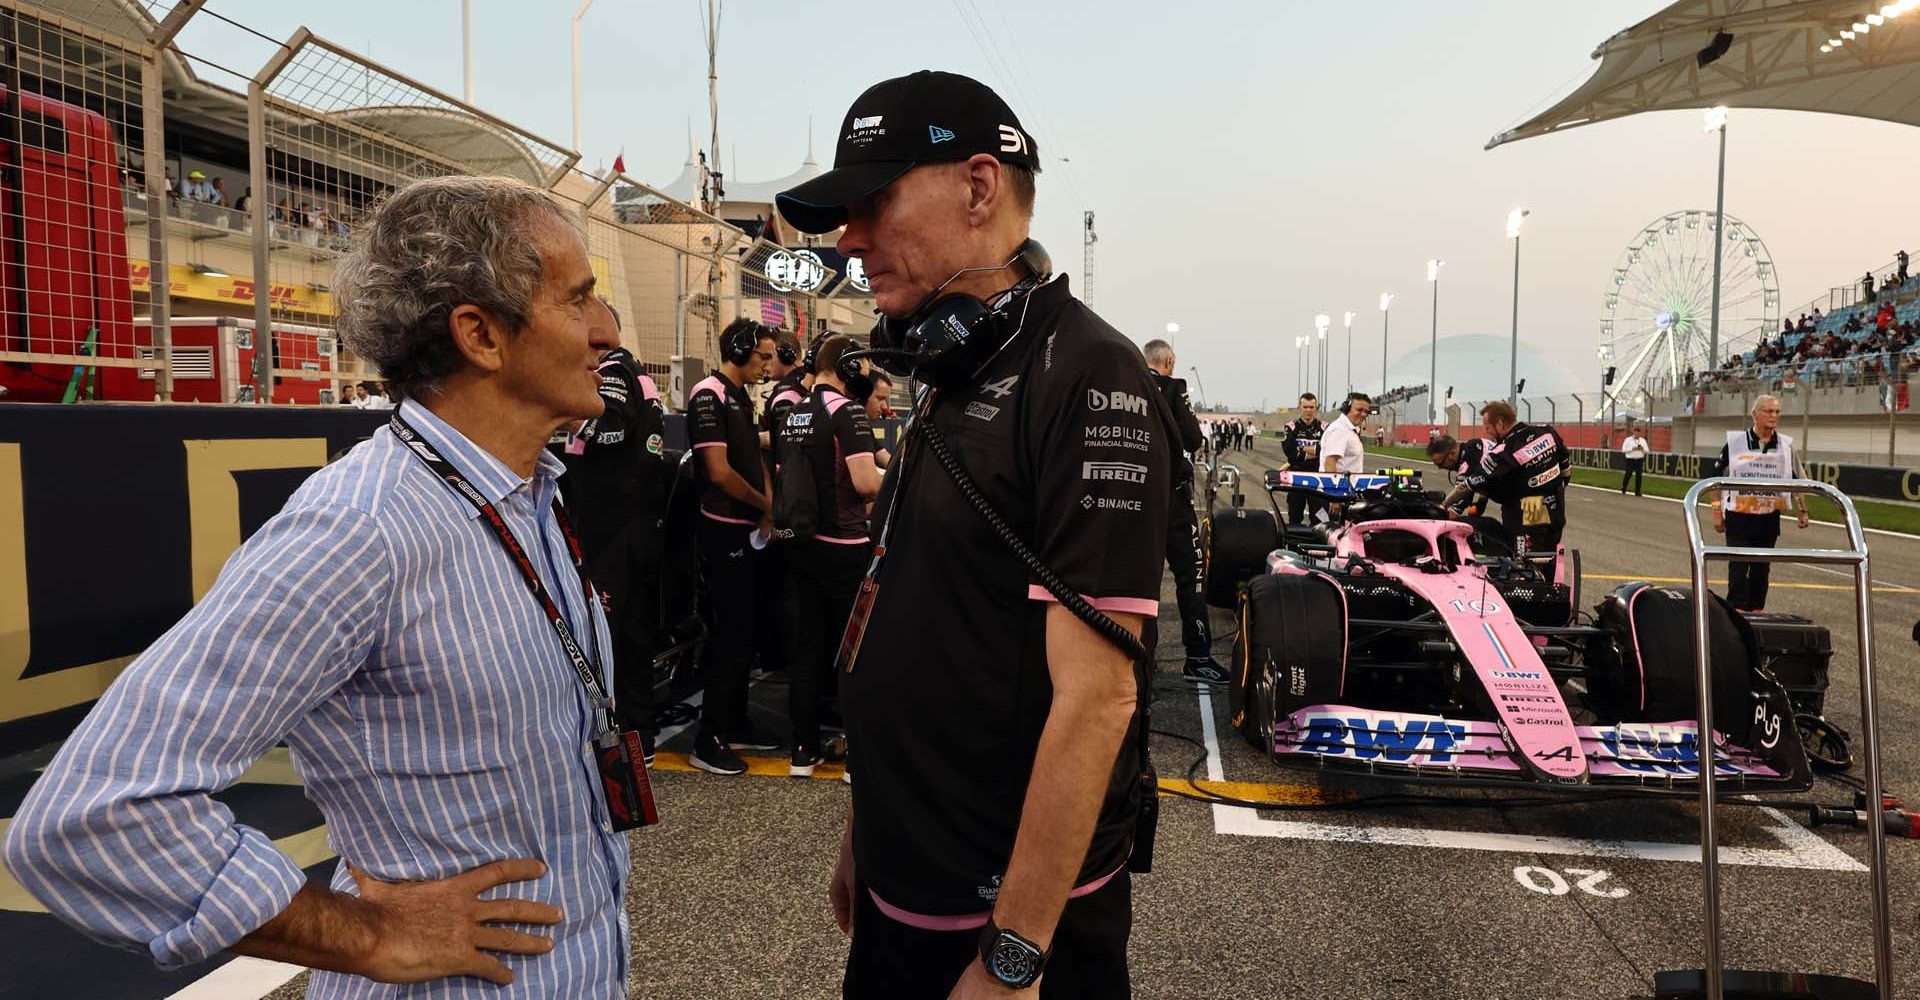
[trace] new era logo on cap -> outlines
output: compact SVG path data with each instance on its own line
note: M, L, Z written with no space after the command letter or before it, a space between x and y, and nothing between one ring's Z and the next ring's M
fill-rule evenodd
M956 137L954 132L947 129L936 126L930 125L929 129L930 143L935 144L952 140Z

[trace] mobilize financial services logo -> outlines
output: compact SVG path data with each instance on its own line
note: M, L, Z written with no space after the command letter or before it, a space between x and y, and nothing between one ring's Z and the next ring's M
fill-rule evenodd
M1107 392L1090 388L1088 399L1089 410L1100 412L1111 410L1145 416L1148 412L1148 402L1145 397L1118 390Z
M1148 466L1123 462L1103 461L1083 461L1083 480L1121 482L1144 485L1148 480Z

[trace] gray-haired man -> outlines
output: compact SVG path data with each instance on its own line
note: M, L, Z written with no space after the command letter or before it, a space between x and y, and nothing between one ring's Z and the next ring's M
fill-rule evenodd
M621 899L629 862L620 808L604 800L593 743L610 729L602 689L611 659L607 626L578 566L555 487L560 463L542 449L555 428L600 414L598 359L619 341L571 219L538 189L506 179L438 178L395 192L358 231L360 246L336 270L343 337L405 399L390 426L310 478L231 560L205 599L125 671L66 744L25 800L4 846L8 869L58 916L99 940L148 954L170 969L230 951L316 967L310 998L475 996L475 977L508 986L487 996L623 998L628 935ZM342 859L328 886L308 882L301 868L212 797L283 738ZM418 984L402 991L373 987L367 980Z

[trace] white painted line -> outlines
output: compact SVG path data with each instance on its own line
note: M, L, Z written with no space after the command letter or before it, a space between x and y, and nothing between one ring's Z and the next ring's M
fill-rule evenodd
M1253 808L1213 803L1215 833L1226 835L1442 849L1572 856L1595 856L1638 860L1699 863L1701 850L1695 844L1640 841L1624 841L1383 826L1355 826L1264 818ZM1783 843L1783 848L1721 847L1718 860L1723 864L1845 872L1867 872L1867 867L1774 809L1759 810L1775 822L1764 829ZM1224 781L1216 737L1210 693L1203 688L1198 694L1210 780Z
M1920 540L1920 535L1867 527L1863 527L1863 532L1913 540ZM1569 483L1569 487L1619 495L1617 489L1574 483ZM1643 496L1636 499L1683 504L1683 499L1653 496ZM1816 520L1812 524L1838 528L1844 527L1840 523Z
M302 966L246 957L238 957L170 996L166 1000L260 1000L307 970Z

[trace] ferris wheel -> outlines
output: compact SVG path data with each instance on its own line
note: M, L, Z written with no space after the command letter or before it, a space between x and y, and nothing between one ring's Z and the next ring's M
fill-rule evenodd
M1680 383L1687 371L1707 371L1712 308L1715 237L1715 213L1701 209L1668 213L1639 230L1610 274L1600 328L1598 356L1601 368L1616 370L1606 395L1620 403L1638 405L1649 390L1664 390ZM1724 217L1726 233L1722 258L1719 359L1752 346L1779 326L1780 296L1775 267L1762 239L1750 227L1730 215Z

